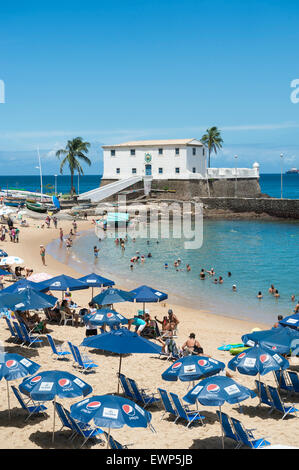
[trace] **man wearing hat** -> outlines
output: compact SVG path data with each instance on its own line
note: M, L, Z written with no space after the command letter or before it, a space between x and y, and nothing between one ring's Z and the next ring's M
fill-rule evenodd
M179 321L176 316L176 314L175 316L172 309L169 309L168 312L169 322L174 324L176 330L178 323L179 325Z

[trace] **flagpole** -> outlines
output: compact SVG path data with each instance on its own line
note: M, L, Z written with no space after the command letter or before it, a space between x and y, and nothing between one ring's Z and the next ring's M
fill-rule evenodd
M43 199L43 185L42 174L41 159L40 157L39 146L37 150L38 154L39 164L40 175L40 179L41 193L41 203Z

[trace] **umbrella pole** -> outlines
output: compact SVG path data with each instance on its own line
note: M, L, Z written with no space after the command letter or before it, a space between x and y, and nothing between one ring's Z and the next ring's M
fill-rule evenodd
M117 394L119 394L120 380L119 376L120 374L121 369L122 355L120 354L119 368L118 375L118 383L117 390Z
M92 289L92 294L91 301L93 298L93 286Z
M110 446L109 444L110 440L110 431L111 429L109 425L108 435L107 442L107 450Z
M220 416L221 434L222 432L222 447L224 450L224 437L223 432L222 421L222 417L221 406L219 406Z
M6 381L7 385L7 394L8 404L8 408L9 420L11 419L10 404L10 397L9 390L8 381Z
M261 393L260 378L260 371L258 374L259 379L259 383L258 387L259 391L258 389L259 395L259 406L261 406Z
M143 302L143 313L145 313L145 302Z
M55 404L56 406L56 396L55 394L54 401L54 413L53 426L52 439L52 443L54 443L54 439L55 423L56 408Z

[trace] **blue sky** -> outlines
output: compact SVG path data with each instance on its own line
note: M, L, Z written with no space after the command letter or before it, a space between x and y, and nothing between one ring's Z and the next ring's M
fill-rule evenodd
M92 143L92 167L86 169L86 173L98 173L100 166L101 145L142 138L200 138L208 126L216 125L220 128L224 141L223 151L212 160L212 166L234 166L234 155L238 154L239 166L251 166L256 159L260 163L262 172L280 172L280 153L284 152L284 168L299 166L299 105L291 102L291 81L299 77L298 47L299 39L298 17L299 11L299 0L208 0L148 0L42 1L11 1L1 5L0 28L0 78L5 84L5 103L0 104L0 157L2 174L38 173L36 151L37 145L41 149L44 173L58 172L55 150L65 145L66 140L79 135Z

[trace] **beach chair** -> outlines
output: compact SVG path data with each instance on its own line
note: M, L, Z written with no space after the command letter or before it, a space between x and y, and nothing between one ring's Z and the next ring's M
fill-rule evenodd
M31 347L32 344L38 344L40 345L44 341L36 336L30 336L30 332L29 334L25 324L21 322L20 325L20 329L21 327L22 334L25 340L25 344L28 343L28 347Z
M127 381L127 379L124 374L119 373L117 374L122 388L125 396L133 400L135 399L135 397Z
M181 402L180 398L175 394L171 392L170 391L170 395L177 413L177 417L175 421L175 423L178 419L182 419L188 422L187 427L188 428L193 424L198 421L203 425L204 425L203 421L205 417L201 415L199 411L192 411L185 408Z
M65 311L61 310L60 311L61 318L59 324L60 326L63 322L64 327L69 322L71 322L71 325L73 325L73 316L68 315Z
M163 389L159 388L158 387L158 391L161 397L162 402L165 410L161 418L162 420L166 413L169 413L169 415L175 417L173 418L177 418L177 414L174 408L173 407L167 391Z
M83 371L85 373L96 367L98 367L98 365L93 362L92 361L88 356L82 355L78 347L74 345L73 346L74 352L77 359L78 366L82 372Z
M108 434L108 433L104 431L104 435L108 444L109 448L113 450L121 450L126 449L129 447L127 446L132 444L125 445L120 444L119 442L114 439L110 434L110 437ZM108 439L108 435L109 437Z
M273 403L274 409L282 413L283 415L282 419L289 415L294 414L297 416L297 411L299 411L299 410L295 408L294 404L291 405L293 406L285 406L285 405L281 398L277 389L276 388L269 385L268 388L270 394L273 401Z
M234 418L230 418L233 425L235 431L240 440L241 446L244 445L254 449L262 448L271 445L271 443L263 438L255 439L255 438L252 432L255 429L246 429L240 421Z
M99 428L93 428L89 426L87 427L81 427L79 423L73 419L71 415L68 412L67 417L74 432L74 436L81 436L85 439L80 447L83 447L89 439L96 438L100 435L105 433ZM104 443L102 439L100 439L102 438L98 439L98 443Z
M14 341L18 340L19 339L18 336L13 328L13 327L9 318L5 317L4 317L8 327L11 334L11 337L10 338Z
M240 447L241 445L240 439L239 439L238 435L234 429L230 419L228 415L225 413L221 412L221 414L219 410L216 410L216 413L219 419L222 429L224 437L228 438L236 442L237 444L235 448L236 449Z
M267 387L264 383L257 380L255 380L256 387L258 392L258 395L262 404L265 404L271 407L270 411L268 412L270 413L273 411L274 407L274 405L272 399L270 399L270 394Z
M299 380L298 375L296 372L292 371L287 371L286 373L289 378L290 381L292 385L292 391L296 393L299 393Z
M75 433L75 432L65 412L65 410L63 406L59 403L55 401L53 401L53 404L56 412L61 422L62 426L59 432L63 430L62 429L66 428L72 431L70 437L71 438Z
M64 359L67 355L71 354L71 352L62 350L61 347L62 346L56 346L54 341L51 335L49 334L46 335L50 346L52 350L52 356L57 359L62 358Z
M128 378L128 383L129 383L133 393L134 397L135 400L140 403L145 407L159 403L160 403L161 399L155 396L157 394L153 393L149 395L145 393L145 389L139 389L134 379Z
M278 388L281 390L285 391L288 393L292 392L294 391L293 387L291 383L288 383L289 379L283 370L275 370L277 371L273 371L275 380Z
M71 353L73 357L73 367L78 367L78 364L76 355L74 350L74 346L70 341L66 342L68 343L70 350Z
M13 321L13 325L15 329L18 339L19 342L21 342L21 346L26 343L25 339L22 333L19 323L17 321Z
M31 399L26 402L23 399L20 393L16 387L12 385L11 387L13 392L17 399L23 409L27 411L28 415L27 419L26 417L26 422L32 415L36 415L41 413L45 416L47 416L45 412L48 408L39 403L36 403L32 400ZM34 404L29 406L28 403L29 403L31 402Z

